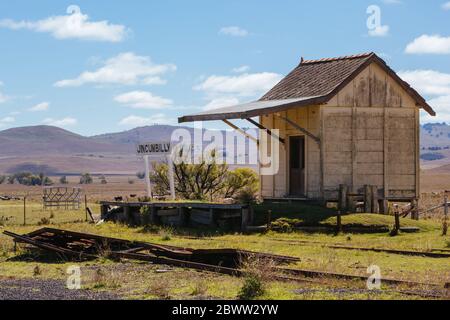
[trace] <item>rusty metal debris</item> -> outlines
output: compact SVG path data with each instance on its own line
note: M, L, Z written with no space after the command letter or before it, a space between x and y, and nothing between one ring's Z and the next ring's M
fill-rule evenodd
M297 262L301 260L295 257L262 253L233 249L193 249L143 242L130 241L94 235L50 228L44 228L21 236L4 230L4 234L13 238L15 242L28 244L44 250L56 253L64 258L78 260L86 260L107 257L113 259L127 259L145 261L158 264L239 276L243 275L245 271L241 269L242 262L251 258L271 260L275 263L273 279L281 281L314 282L313 278L322 281L326 279L367 280L366 276L327 272L314 270L305 270L282 267L279 265ZM448 292L440 292L445 287L439 284L425 283L396 279L383 278L384 282L391 285L406 285L410 287L434 287L438 297L447 297ZM418 290L416 295L422 295Z
M298 258L286 256L276 255L233 249L194 249L155 244L151 243L130 241L94 235L50 228L44 228L21 236L5 230L4 234L13 238L15 242L26 243L42 249L56 253L66 258L79 260L94 259L103 256L119 259L120 258L146 261L158 264L163 264L235 275L240 275L239 265L243 260L250 258L269 259L278 264L297 262Z

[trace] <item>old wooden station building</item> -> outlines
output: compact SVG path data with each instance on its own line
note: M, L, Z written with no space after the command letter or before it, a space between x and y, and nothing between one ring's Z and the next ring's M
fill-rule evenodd
M370 186L378 199L393 201L412 201L418 199L420 194L419 133L419 108L432 115L436 115L428 103L374 53L365 54L316 60L302 60L298 66L258 101L246 104L218 109L182 117L178 122L222 120L229 124L231 119L245 119L269 133L271 129L279 129L280 166L277 174L270 176L261 176L261 195L265 198L278 198L289 197L321 199L338 199L340 188L356 194L361 193Z

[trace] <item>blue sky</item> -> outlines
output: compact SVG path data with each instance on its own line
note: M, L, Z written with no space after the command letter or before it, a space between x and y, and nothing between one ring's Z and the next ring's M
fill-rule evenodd
M49 1L16 1L12 2L2 1L0 5L0 129L20 126L45 124L56 125L84 135L126 130L137 126L155 123L175 124L178 116L210 108L255 100L299 63L301 56L311 59L375 51L395 70L423 94L438 111L437 118L423 117L423 121L450 121L450 72L450 4L447 0L425 1L399 0L359 1L263 1L259 0L197 1ZM220 123L209 123L209 127L223 128ZM369 29L368 18L372 23Z

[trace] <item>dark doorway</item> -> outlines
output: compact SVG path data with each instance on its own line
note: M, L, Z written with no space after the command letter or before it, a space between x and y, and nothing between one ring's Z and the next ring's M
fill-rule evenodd
M290 196L305 196L305 140L303 136L295 136L289 138L290 158L289 164L290 190Z

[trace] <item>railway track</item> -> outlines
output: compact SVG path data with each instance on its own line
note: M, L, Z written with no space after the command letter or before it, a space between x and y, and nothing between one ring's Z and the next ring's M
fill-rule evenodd
M367 276L286 267L280 266L300 261L297 257L286 256L232 249L203 249L199 250L141 242L136 242L56 229L45 228L23 235L18 235L7 231L3 233L13 238L16 242L29 244L44 250L53 252L65 257L78 260L97 259L105 252L109 253L106 257L114 259L127 259L144 261L155 264L160 264L230 275L239 277L245 275L246 271L241 268L242 260L251 258L271 260L278 265L271 270L270 278L279 281L319 283L330 285L337 280L346 280L366 282ZM400 293L425 297L449 299L449 284L427 283L390 278L383 278L381 283L395 287L407 287L408 290L392 288L388 290L396 290Z

